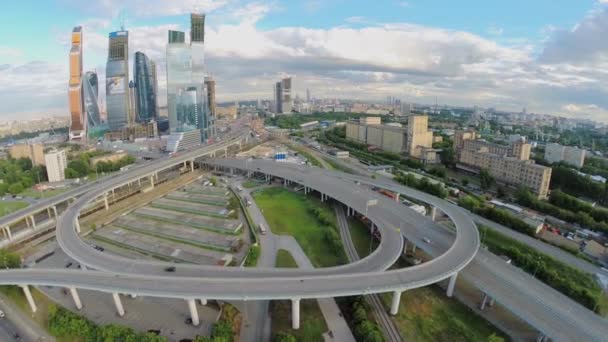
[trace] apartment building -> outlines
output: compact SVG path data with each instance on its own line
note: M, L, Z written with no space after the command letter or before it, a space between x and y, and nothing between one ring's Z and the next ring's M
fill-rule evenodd
M548 195L552 169L544 166L535 164L535 162L529 159L531 146L522 140L518 140L509 145L502 145L494 144L481 140L468 140L476 136L473 134L466 134L461 131L456 134L459 138L458 143L455 138L455 145L457 150L458 160L457 167L470 172L478 173L480 170L485 169L499 182L512 186L517 187L523 186L528 188L540 198L547 198Z
M584 149L580 149L576 147L569 146L565 146L555 143L550 143L545 146L545 153L544 158L547 162L552 163L557 163L561 161L579 168L583 167L584 163L585 155L586 151Z
M43 144L17 144L9 147L9 155L14 159L27 158L31 160L33 165L45 165L45 161L43 148Z
M425 150L432 149L433 139L433 132L428 130L428 116L416 115L408 116L407 139L407 151L409 156L420 159L424 159Z
M47 177L49 182L59 182L65 180L65 170L67 166L67 159L65 150L54 150L44 155L46 165Z
M361 118L359 122L355 121L349 121L346 125L346 134L347 138L358 142L378 147L385 151L396 153L401 153L405 150L406 138L406 129L397 126L385 125L380 124L380 118L371 118Z

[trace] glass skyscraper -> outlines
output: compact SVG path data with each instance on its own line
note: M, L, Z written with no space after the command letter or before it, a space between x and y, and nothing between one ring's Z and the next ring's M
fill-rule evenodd
M149 122L152 120L156 121L158 117L156 102L157 101L157 97L155 85L155 72L152 68L156 65L143 53L139 51L135 53L134 68L134 73L136 92L135 99L136 97L137 114L135 121L139 123Z
M102 122L101 119L98 96L99 92L99 87L98 76L96 72L90 71L85 73L83 81L84 101L87 121L87 138L101 138L108 128L107 124Z
M111 130L118 130L127 125L128 121L129 104L128 93L129 74L128 61L128 31L120 31L110 33L109 38L109 47L108 60L106 66L106 98L108 125Z
M204 16L193 14L191 18L191 40L189 44L185 42L185 33L176 31L169 31L168 37L167 54L167 100L170 130L172 133L196 130L200 131L202 142L207 141L212 135L213 120L209 113L207 102L207 93L204 80L206 74L204 62Z

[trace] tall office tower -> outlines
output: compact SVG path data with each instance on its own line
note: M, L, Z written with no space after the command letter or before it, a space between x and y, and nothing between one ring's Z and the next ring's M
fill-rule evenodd
M155 114L155 120L158 121L160 115L158 103L158 81L156 63L152 60L150 60L150 71L152 79L153 89L154 98Z
M205 14L197 14L191 13L191 27L190 36L191 42L197 42L204 43L205 27Z
M170 131L173 133L199 130L202 142L212 137L214 122L212 116L208 115L207 106L207 95L205 83L204 47L203 43L204 33L204 16L192 14L191 35L192 40L189 44L185 43L185 36L184 32L169 31L167 49L167 101Z
M119 31L110 33L109 38L108 60L106 66L106 89L107 119L110 130L118 130L127 125L128 120L129 108L128 87L129 83L128 79L129 75L128 60L128 31Z
M129 83L128 97L129 101L128 120L127 126L132 126L136 121L137 116L138 118L138 111L136 95L136 87L135 82L131 80Z
M292 84L292 80L291 77L287 77L282 79L281 84L282 82L282 99L281 103L282 107L282 113L286 114L290 114L292 111L293 105L293 101L291 95Z
M156 121L158 116L156 104L157 104L156 96L156 74L153 68L155 67L154 63L143 53L139 51L135 53L134 68L135 92L135 100L137 111L137 115L134 122L141 123L149 122L153 120Z
M275 113L279 114L283 112L282 107L282 82L278 82L275 84L274 91L274 109Z
M98 98L99 87L98 80L98 76L96 72L89 71L85 73L85 75L83 83L85 108L86 112L87 124L88 131L101 125L101 118L99 105Z
M205 86L207 93L207 98L208 116L210 122L214 122L216 117L217 112L216 99L216 83L214 79L210 76L205 77ZM215 125L210 125L210 133L212 136L215 135Z
M306 102L309 103L310 103L311 99L311 96L310 91L307 87L306 92Z
M168 32L168 40L169 44L174 43L185 43L185 33L180 31L176 31L170 30Z
M82 77L83 64L82 63L82 27L78 26L73 29L72 34L72 46L70 52L70 74L68 96L69 100L70 118L70 125L69 136L70 140L82 140L86 139L86 122L83 96Z

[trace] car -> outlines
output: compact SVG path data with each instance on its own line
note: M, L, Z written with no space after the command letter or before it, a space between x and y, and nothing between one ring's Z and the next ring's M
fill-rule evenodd
M0 318L4 318L5 317L5 313L1 310L0 311Z
M167 267L164 269L166 273L167 272L175 272L176 268L175 266L171 266Z
M430 238L429 240L427 237L425 237L421 240L424 240L422 241L428 244L431 244Z
M188 318L185 320L185 324L189 324L188 325L192 324L192 318Z
M69 268L74 264L72 262L68 262L65 267L65 268Z
M96 245L95 244L94 249L102 252L105 250L103 247Z

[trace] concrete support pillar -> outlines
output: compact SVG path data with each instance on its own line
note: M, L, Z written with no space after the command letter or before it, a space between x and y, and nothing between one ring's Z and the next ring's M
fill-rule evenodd
M81 228L79 223L79 219L77 217L74 221L74 224L76 228L76 230L79 234L81 232Z
M194 326L198 326L200 323L197 309L196 304L194 299L188 299L188 304L192 321L192 323Z
M10 242L13 238L12 239L12 234L9 226L5 226L7 227L4 227L4 229L6 233L9 240Z
M32 224L32 228L35 229L36 229L36 224L35 219L33 215L29 216L30 219Z
M435 221L436 219L437 213L437 209L434 205L433 207L432 205L431 212L430 216L432 221Z
M107 193L104 193L104 202L105 210L109 210L109 205L107 195Z
M404 255L407 254L408 244L408 240L404 239L404 245L403 250L404 248L403 253Z
M412 253L415 253L417 248L418 247L414 244L412 244Z
M34 314L37 310L37 308L31 293L28 286L26 285L22 285L24 286L21 286L23 290L28 303L33 313L34 311Z
M224 150L224 157L227 158L227 152L228 148L226 147Z
M203 298L201 298L200 301L201 305L203 305L203 306L207 305L207 299Z
M292 329L294 330L298 330L300 326L300 300L301 299L297 298L296 299L292 299Z
M152 175L150 178L150 184L151 188L154 188L154 178Z
M398 202L400 201L400 193L396 193L395 196L395 201Z
M28 228L32 228L31 227L29 219L29 216L26 216L25 219L24 218L26 224Z
M455 286L458 273L455 273L450 277L446 293L447 297L452 297Z
M82 303L79 296L77 291L75 287L70 287L69 289L77 309L80 310L82 309Z
M137 181L138 183L138 187L141 187L141 180L139 177Z
M191 167L191 171L194 172L194 160L191 160L190 163Z
M112 294L113 298L116 308L117 312L120 317L124 316L125 313L124 308L121 301L119 293L116 293L116 292Z
M54 217L57 218L58 216L57 210L56 206L52 206L52 208L54 213Z
M536 342L544 342L548 340L546 335L542 334L544 333L539 333L538 338L537 336Z
M52 217L51 210L50 206L48 209L47 207L47 215L49 218L50 220Z
M132 296L130 297L134 299L137 298L137 295L133 293L129 295Z
M490 301L488 305L491 307L493 307L495 303L495 299L492 297L491 296Z
M391 316L392 315L397 315L398 313L401 295L402 292L400 291L394 291L393 294L390 311Z
M488 299L488 295L485 293L484 293L481 305L480 306L480 310L482 311L484 310Z

